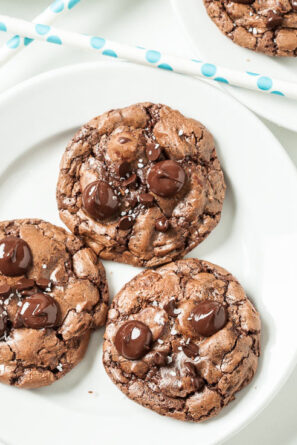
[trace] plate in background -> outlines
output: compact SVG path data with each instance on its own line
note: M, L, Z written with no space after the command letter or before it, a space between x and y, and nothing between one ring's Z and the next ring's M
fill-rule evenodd
M196 52L197 57L209 62L235 69L258 73L285 80L297 82L297 58L272 57L246 49L237 45L224 35L208 16L202 0L171 0L173 7L192 43ZM259 93L249 90L233 87L220 86L249 108L261 116L277 124L293 131L297 131L297 102L286 98L273 95L268 95Z

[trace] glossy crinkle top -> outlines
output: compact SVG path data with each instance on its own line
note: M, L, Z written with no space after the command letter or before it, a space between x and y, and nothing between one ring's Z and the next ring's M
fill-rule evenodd
M246 296L244 290L233 276L222 268L213 264L195 259L184 259L159 268L153 271L149 270L141 273L124 286L122 290L117 294L109 311L105 335L103 359L105 369L115 384L131 399L161 414L189 421L203 421L219 413L221 409L234 399L236 393L250 382L256 371L260 349L259 345L261 324L259 314Z
M153 267L182 257L204 239L219 222L225 193L225 183L212 136L202 124L164 105L148 103L139 103L122 109L112 110L95 118L81 128L68 145L62 159L57 189L57 200L61 218L71 231L83 237L88 245L92 247L102 258L131 264L137 266Z
M63 229L46 222L33 219L0 222L0 382L24 388L34 388L50 384L67 373L82 359L88 344L91 331L105 324L108 302L108 289L103 265L94 252L77 238Z

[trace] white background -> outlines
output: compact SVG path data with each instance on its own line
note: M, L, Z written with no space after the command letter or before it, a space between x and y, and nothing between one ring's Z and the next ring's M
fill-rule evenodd
M70 30L99 35L112 39L132 44L136 44L155 49L160 49L166 52L184 56L194 56L178 22L171 9L170 0L81 0L81 3L66 15L57 19L55 25ZM297 410L297 368L270 405L248 426L225 444L230 445L248 445L252 443L256 445L290 445L297 444L296 414ZM0 69L0 93L22 81L43 72L70 64L87 61L98 60L98 56L76 50L64 48L55 45L45 44L35 42L5 66ZM30 20L40 13L49 4L50 0L0 0L0 13L12 15ZM297 167L297 133L288 131L268 122L264 122L282 144L293 162ZM0 43L4 43L8 36L0 32ZM293 342L295 348L295 339L287 339ZM199 437L192 438L199 443ZM296 297L292 292L292 298Z

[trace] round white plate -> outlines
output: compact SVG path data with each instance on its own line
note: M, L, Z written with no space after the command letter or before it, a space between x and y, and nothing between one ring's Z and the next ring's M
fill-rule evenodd
M181 21L193 44L198 58L227 67L249 72L258 73L285 80L297 82L297 58L273 58L241 47L235 44L221 32L208 16L202 0L171 0L174 10ZM239 88L227 86L221 86L241 102L258 114L275 123L291 130L297 131L297 102L286 98L273 95L268 95Z
M227 181L228 188L221 223L202 245L190 254L217 263L232 271L242 283L260 311L263 323L262 352L259 369L253 382L216 418L203 424L190 424L159 416L129 400L111 382L105 373L101 362L102 330L94 334L86 356L82 363L64 378L51 386L37 390L23 390L1 385L1 439L13 445L85 444L132 445L158 443L174 445L195 440L204 445L216 444L240 429L258 413L278 391L296 362L296 342L288 341L295 338L295 317L297 305L294 295L296 270L297 208L295 193L297 188L296 172L280 145L254 115L229 96L199 81L165 72L115 62L74 66L41 75L17 87L0 98L1 125L0 130L0 219L39 217L59 224L55 198L55 189L60 159L67 142L78 127L92 117L109 109L147 100L162 102L179 109L188 116L201 120L214 134ZM105 262L112 296L141 269Z

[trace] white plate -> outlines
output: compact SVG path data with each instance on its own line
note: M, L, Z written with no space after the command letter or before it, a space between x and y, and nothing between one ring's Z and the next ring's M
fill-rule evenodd
M102 330L94 335L85 359L76 369L52 386L36 390L20 390L1 384L1 438L12 445L86 444L131 445L159 443L174 445L196 441L204 445L216 444L242 427L256 415L278 391L296 362L296 300L295 295L297 220L296 190L297 186L296 172L279 144L254 115L229 96L199 81L156 70L124 64L103 63L69 67L34 78L2 96L0 103L1 126L0 131L0 219L27 217L39 217L60 224L55 201L55 190L59 161L67 142L79 125L108 109L146 100L166 103L179 109L188 116L199 119L213 132L226 176L228 187L221 223L202 245L194 250L191 255L207 259L226 267L238 277L261 312L263 324L263 351L258 372L252 383L216 418L203 424L190 424L159 416L129 400L111 382L105 373L101 361ZM112 295L141 269L114 263L105 263Z
M235 44L221 32L208 16L202 0L171 0L174 9L180 19L194 46L198 58L224 66L231 68L262 74L286 80L297 82L297 58L273 58L241 47ZM232 87L221 86L241 102L258 114L286 128L297 131L297 102L283 97L271 96L243 89Z

